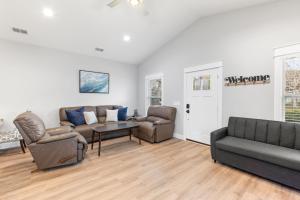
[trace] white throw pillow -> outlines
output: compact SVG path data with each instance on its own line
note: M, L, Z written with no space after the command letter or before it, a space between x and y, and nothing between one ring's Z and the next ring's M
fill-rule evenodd
M106 121L110 121L117 122L118 120L118 110L117 109L115 110L106 110Z
M94 112L85 112L83 113L84 115L84 119L85 117L86 124L89 124L87 125L98 123L97 117L96 116Z

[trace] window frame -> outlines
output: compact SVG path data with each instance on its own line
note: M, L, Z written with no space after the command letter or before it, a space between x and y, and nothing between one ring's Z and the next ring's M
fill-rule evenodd
M150 96L149 92L150 83L151 80L161 79L161 105L164 105L164 74L162 73L157 73L159 74L155 74L147 75L145 78L145 113L147 113L148 109L150 106Z
M285 73L284 69L285 65L284 62L287 57L292 55L295 54L300 53L300 44L293 44L295 45L291 45L274 49L274 67L275 65L274 74L274 120L283 121L285 121L285 103L284 99L285 97L284 93L285 79Z

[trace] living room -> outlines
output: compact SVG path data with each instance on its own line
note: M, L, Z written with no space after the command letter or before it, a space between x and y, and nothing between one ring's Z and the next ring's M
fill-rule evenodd
M139 0L37 1L14 1L3 0L0 4L0 86L1 92L0 117L0 181L5 187L0 188L0 199L169 199L300 199L300 128L299 87L300 45L299 12L300 2L296 0L215 0L211 1L188 0L183 2L167 0Z

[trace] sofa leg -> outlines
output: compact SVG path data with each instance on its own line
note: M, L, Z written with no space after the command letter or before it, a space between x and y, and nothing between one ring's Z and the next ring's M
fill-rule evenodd
M214 163L216 163L216 160L214 160Z

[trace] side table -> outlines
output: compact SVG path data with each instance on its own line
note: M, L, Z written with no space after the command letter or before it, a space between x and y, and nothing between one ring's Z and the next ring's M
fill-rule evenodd
M25 153L26 145L24 140L20 134L15 130L16 131L0 132L0 144L16 142L19 142L23 153Z

